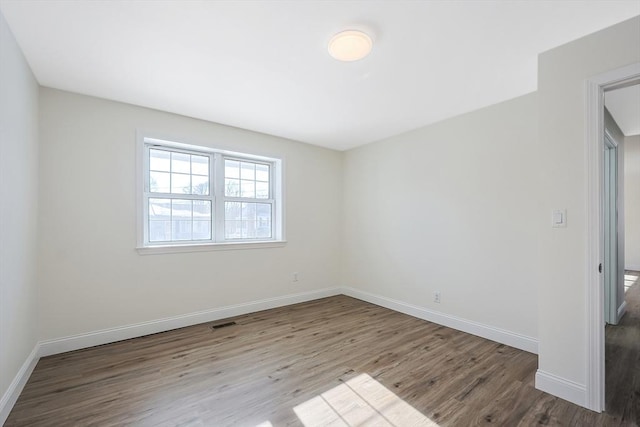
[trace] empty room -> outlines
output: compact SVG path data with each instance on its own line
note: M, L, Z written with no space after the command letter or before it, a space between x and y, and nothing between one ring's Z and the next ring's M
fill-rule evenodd
M423 426L640 425L640 218L637 214L640 183L640 0L546 1L248 1L0 0L0 424L7 426Z

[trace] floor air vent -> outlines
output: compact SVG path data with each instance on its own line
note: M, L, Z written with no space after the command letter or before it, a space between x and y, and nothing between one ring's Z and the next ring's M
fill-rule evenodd
M214 330L230 326L236 325L236 322L232 321L232 322L217 324L211 326L211 329Z

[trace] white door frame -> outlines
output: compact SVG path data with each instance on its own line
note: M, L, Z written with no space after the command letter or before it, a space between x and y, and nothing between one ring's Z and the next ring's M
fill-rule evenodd
M604 125L604 90L616 87L624 87L632 81L640 79L640 63L635 63L585 80L585 158L587 175L586 186L586 211L587 215L586 228L587 245L586 258L586 306L587 310L586 347L586 405L589 409L599 412L604 411L605 387L604 296L603 275L599 273L598 267L603 261L603 177Z
M614 325L618 324L618 308L617 304L619 279L618 262L618 197L622 197L618 193L618 144L605 127L604 138L604 185L603 190L604 252L603 273L605 300L605 322Z

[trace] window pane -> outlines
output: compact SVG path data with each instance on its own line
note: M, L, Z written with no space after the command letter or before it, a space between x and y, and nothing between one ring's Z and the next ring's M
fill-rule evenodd
M193 220L206 220L211 221L211 202L207 201L193 200Z
M230 197L239 197L240 195L240 181L236 179L225 179L225 196Z
M256 235L257 238L271 238L271 222L269 221L259 221L255 224L257 224Z
M256 198L260 198L267 199L269 198L269 184L268 182L264 182L256 181Z
M171 220L171 199L156 199L150 198L149 201L148 211L149 221Z
M193 221L193 240L211 240L211 221Z
M157 172L151 171L149 178L149 187L150 192L170 193L170 174L165 172Z
M171 241L171 221L149 221L149 242Z
M242 203L242 219L245 220L255 220L256 218L256 204L254 203Z
M241 180L240 191L240 197L254 198L255 196L255 181L243 180Z
M170 153L163 150L149 149L149 166L150 170L161 171L170 172Z
M257 238L256 222L251 220L249 221L242 220L243 236L243 238Z
M241 162L241 179L246 180L254 180L255 178L255 165L256 164L252 163Z
M242 238L241 221L227 220L225 222L225 239L238 239Z
M192 175L192 194L199 195L209 195L209 178L206 176Z
M175 173L184 173L188 174L191 173L190 166L190 155L182 153L175 152L171 152L171 171Z
M260 164L256 164L256 180L261 181L269 181L269 166L267 165Z
M272 208L271 204L263 203L239 202L225 202L225 239L245 239L268 238L272 237L271 223L272 215Z
M256 218L259 220L266 220L271 221L271 204L259 203L257 204L256 205Z
M171 193L176 194L191 194L190 175L171 173Z
M271 205L263 203L256 203L256 238L270 238L272 235L271 220L272 216Z
M232 178L239 179L240 177L239 169L240 165L240 162L231 160L225 160L225 177L228 178Z
M192 217L192 200L186 200L172 199L172 219L174 220L182 218L187 219L190 221Z
M225 202L225 220L240 220L241 218L241 203L237 202Z
M191 173L199 175L208 176L209 174L209 157L193 155L191 157Z
M179 240L192 240L192 220L174 220L171 222L172 226L172 236L174 241Z

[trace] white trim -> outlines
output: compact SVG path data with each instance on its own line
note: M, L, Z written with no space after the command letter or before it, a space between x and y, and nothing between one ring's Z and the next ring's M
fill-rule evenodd
M604 411L605 364L604 349L604 294L603 277L598 271L598 265L603 262L603 232L602 191L603 171L602 156L604 140L604 88L640 77L640 63L635 63L585 80L585 131L586 199L586 209L587 217L585 234L587 239L585 258L586 296L586 310L587 324L585 329L586 339L585 357L586 377L584 406L596 412Z
M487 325L420 307L382 296L376 295L349 287L343 288L330 288L255 301L145 322L39 342L41 357L147 335L260 311L342 294L409 315L445 326L529 352L537 354L538 343L535 338Z
M586 232L588 244L586 250L586 276L587 280L586 305L587 315L585 365L587 370L586 375L586 394L584 402L586 407L600 413L604 407L604 391L600 385L604 385L604 367L602 363L604 359L604 314L603 310L604 300L604 294L603 278L598 269L602 262L603 244L600 237L602 232L602 205L601 200L603 168L602 163L602 144L604 128L603 117L603 89L596 83L587 80L585 84L586 141L585 160L587 165L586 194L587 211ZM540 388L537 380L536 387Z
M136 135L136 139L135 174L136 180L135 184L136 206L136 247L143 247L145 243L146 228L145 221L148 207L145 207L144 198L144 192L142 189L146 188L143 165L146 157L144 153L144 134L137 130Z
M536 354L538 353L538 341L534 338L495 327L468 320L463 318L442 313L389 298L348 287L342 289L343 294L355 298L418 318L432 322L487 339Z
M606 124L605 126L604 132L605 134L605 143L607 148L618 148L619 145L616 139L612 136L610 131L606 128Z
M587 393L585 385L581 384L562 378L550 373L538 369L535 375L535 386L537 389L561 398L575 404L583 407L586 405Z
M625 265L624 269L627 270L636 271L640 271L640 265Z
M40 353L42 357L123 340L213 321L279 307L337 295L341 293L339 288L328 288L319 290L294 294L227 306L219 308L129 325L101 330L93 332L44 341L40 341Z
M617 312L617 319L616 323L619 323L623 316L626 312L627 302L625 301L623 301L621 305L618 307Z
M36 342L36 344L31 352L28 356L6 391L0 401L0 425L3 425L10 413L25 385L39 360L40 344Z
M286 241L271 241L241 242L209 243L203 244L195 244L175 245L159 246L137 247L136 250L141 255L148 255L176 253L203 252L221 250L240 250L253 249L276 248L286 247Z

